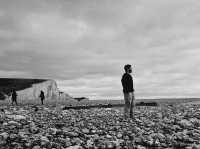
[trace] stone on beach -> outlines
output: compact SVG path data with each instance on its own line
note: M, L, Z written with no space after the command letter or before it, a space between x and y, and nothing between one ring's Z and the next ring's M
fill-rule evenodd
M7 115L7 119L8 118L15 120L22 120L26 119L26 117L21 115Z

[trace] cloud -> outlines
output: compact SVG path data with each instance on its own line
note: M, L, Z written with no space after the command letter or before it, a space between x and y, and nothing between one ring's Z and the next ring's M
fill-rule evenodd
M0 64L0 76L48 78L57 80L60 88L75 96L87 96L93 98L105 98L109 97L123 98L120 80L123 73L123 66L127 63L133 64L134 71L133 74L137 97L193 96L199 96L199 84L198 86L200 72L198 68L200 62L198 50L200 46L199 11L200 3L196 0L173 0L168 1L160 0L150 2L143 0L124 0L123 2L119 0L109 0L96 1L84 0L68 1L64 0L56 1L51 0L45 1L33 0L29 1L23 0L18 1L0 1Z
M27 77L31 75L27 72L19 71L6 71L0 70L0 77L4 77L2 78L6 77L7 78L12 77L10 78L14 77L13 78L16 76L22 76Z
M90 32L89 29L88 25L84 22L79 20L67 19L60 15L55 13L47 13L43 14L39 13L41 14L32 14L28 16L27 17L23 23L23 28L26 28L25 32L30 32L30 38L32 38L42 40L46 40L43 42L49 42L47 41L55 42L55 40L58 42L74 42L81 38L81 37L85 36Z

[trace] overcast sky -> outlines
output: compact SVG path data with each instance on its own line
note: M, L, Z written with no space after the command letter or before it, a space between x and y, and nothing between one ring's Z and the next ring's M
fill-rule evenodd
M145 0L0 0L0 77L11 77L48 78L56 80L59 88L73 96L85 96L91 99L108 98L122 98L121 77L123 73L123 66L128 63L133 65L133 70L134 84L137 97L200 97L200 0L155 0L151 1Z

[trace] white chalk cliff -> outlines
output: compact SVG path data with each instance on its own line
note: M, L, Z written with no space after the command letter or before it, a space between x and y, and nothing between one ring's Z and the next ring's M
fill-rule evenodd
M23 90L17 91L18 97L18 98L23 100L27 100L31 99L30 100L39 98L40 93L41 89L45 94L45 98L48 99L56 100L57 99L63 98L64 97L60 97L60 91L58 90L57 83L53 80L48 80L40 83L32 84L33 85L29 88L27 88ZM68 94L64 94L67 96L65 96L66 100L68 98L70 99L71 98Z

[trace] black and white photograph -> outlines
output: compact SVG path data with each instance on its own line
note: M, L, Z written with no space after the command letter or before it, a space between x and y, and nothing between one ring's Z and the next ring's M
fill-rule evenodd
M195 0L0 0L0 149L200 149L200 0Z

